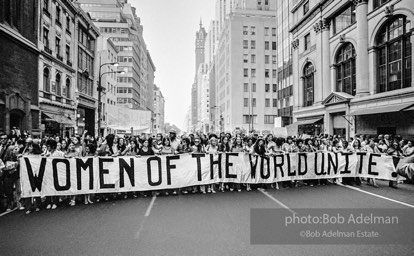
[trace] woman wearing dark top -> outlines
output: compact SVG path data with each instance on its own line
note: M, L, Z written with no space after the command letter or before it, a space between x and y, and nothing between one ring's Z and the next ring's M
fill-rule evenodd
M262 158L267 157L266 154L267 151L266 150L265 142L262 138L258 138L256 142L253 149L253 154L262 157ZM258 184L254 186L258 191L260 188L264 189L266 188L266 184ZM257 162L259 159L260 158L257 158Z
M155 155L155 153L152 148L152 139L150 138L146 139L141 140L142 146L139 150L139 155L142 156L151 156ZM139 192L140 195L146 197L151 195L159 195L159 192L151 191L146 191L142 192Z

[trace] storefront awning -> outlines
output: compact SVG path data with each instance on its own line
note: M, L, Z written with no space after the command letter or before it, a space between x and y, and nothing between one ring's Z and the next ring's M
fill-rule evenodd
M379 107L372 108L360 109L352 111L349 115L357 116L362 115L368 115L386 113L397 112L409 109L406 109L413 106L413 103L401 103L403 104L393 105L387 105Z
M42 113L42 119L44 119L46 121L53 122L57 122L62 124L68 127L75 127L76 125L75 121L69 119L68 117L60 115L56 115L47 113Z
M317 118L302 120L300 120L295 123L296 124L299 126L300 125L304 125L313 124L323 119L323 117L319 117Z

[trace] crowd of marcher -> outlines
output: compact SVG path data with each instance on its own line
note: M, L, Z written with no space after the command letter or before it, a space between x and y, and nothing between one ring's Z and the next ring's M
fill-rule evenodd
M206 134L200 133L177 136L176 131L172 130L167 134L163 134L120 137L111 133L104 138L96 138L89 135L86 130L81 136L74 136L70 138L63 138L59 136L46 136L42 138L34 138L26 133L22 133L16 129L10 134L0 134L0 195L1 201L0 212L9 211L13 209L26 210L27 214L33 211L39 211L43 209L55 209L59 206L68 205L73 206L77 203L90 204L102 201L150 196L153 194L166 196L170 195L194 193L212 193L230 191L237 191L267 188L279 189L279 187L314 186L327 184L328 180L309 180L277 183L271 184L216 184L188 187L171 190L88 195L64 197L55 196L42 198L21 198L18 159L23 156L38 155L48 157L67 157L65 158L92 156L137 156L203 153L215 154L225 152L238 152L265 156L284 153L301 152L357 152L362 151L390 155L397 159L414 155L413 141L404 139L400 136L380 135L374 137L370 136L358 135L348 140L340 136L322 134L317 136L295 137L274 137L271 133L264 136L255 133L249 134L234 134L222 132L218 134ZM348 185L361 185L361 178L344 178L340 181L334 180L330 182L341 182ZM378 188L375 179L367 179L367 184ZM396 187L396 182L390 182L390 186Z

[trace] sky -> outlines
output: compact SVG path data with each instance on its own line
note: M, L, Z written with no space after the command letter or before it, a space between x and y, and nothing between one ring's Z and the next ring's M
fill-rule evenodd
M195 42L196 32L199 29L200 17L207 32L211 20L214 18L215 0L129 0L132 6L136 8L136 13L140 17L144 30L144 39L151 56L156 67L155 78L155 84L160 87L165 99L165 121L184 129L184 124L185 116L191 104L191 87L194 81L195 73Z

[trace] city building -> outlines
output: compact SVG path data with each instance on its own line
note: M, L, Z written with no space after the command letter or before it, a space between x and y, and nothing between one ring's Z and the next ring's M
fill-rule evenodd
M277 103L278 92L273 85L277 83L277 64L272 61L277 52L277 38L275 33L271 33L276 27L277 22L276 13L276 0L264 1L231 1L230 11L222 24L215 56L216 94L216 106L221 114L223 121L223 130L228 131L240 130L251 131L270 132L274 127L274 121L278 114ZM217 16L224 15L225 11Z
M38 85L39 77L38 70L39 64L38 60L39 56L38 43L39 18L38 14L39 10L39 6L37 1L26 0L18 1L5 0L0 2L0 53L1 55L0 64L0 132L9 134L14 127L22 131L27 131L35 136L40 136L40 117L38 96L39 98Z
M291 14L292 1L288 0L278 0L276 3L276 14L277 20L276 27L268 28L268 34L272 33L272 37L277 35L277 49L276 54L271 56L271 60L272 64L277 64L277 83L272 84L272 90L277 92L277 108L278 110L277 115L280 119L281 126L284 127L292 123L293 109L293 77L292 54L292 48L291 44L292 40L292 35L289 31L291 24Z
M210 86L209 85L208 64L202 63L199 66L197 74L197 103L198 101L197 110L197 130L201 131L204 133L210 133L210 109L209 94L209 90Z
M102 109L100 119L101 117L101 127L100 134L103 134L105 136L109 133L115 133L114 128L109 126L108 123L108 109L112 108L116 106L117 98L117 90L116 86L117 82L118 70L116 63L117 63L117 57L118 51L116 47L112 41L106 36L100 36L97 40L97 53L96 70L100 70L101 81L101 85L103 89L101 97L101 107Z
M154 120L153 129L154 133L165 133L165 100L161 91L160 88L155 85L153 90L154 96L153 100L154 104Z
M198 87L197 83L198 83L197 73L199 69L199 66L205 62L205 45L207 33L202 25L201 19L200 19L199 29L196 33L195 46L195 73L196 71L194 82L192 86L191 97L191 107L192 111L191 115L192 131L196 130L201 120L199 120L199 106L198 95L199 95L198 91Z
M99 70L95 68L96 54L97 54L96 41L99 35L99 30L93 23L85 12L80 8L78 8L78 14L75 21L77 40L76 44L77 68L76 107L76 114L77 122L75 132L82 134L86 129L90 135L102 134L98 132L98 115L96 112L98 109L98 82L100 77Z
M414 20L414 2L407 0L373 1L361 0L347 1L333 0L321 1L296 1L292 8L292 26L290 30L293 37L292 45L293 49L294 108L293 112L295 124L299 133L313 134L326 133L350 137L360 134L376 135L381 134L396 134L412 138L414 127L414 96L412 59L413 45L412 21Z
M147 49L143 36L143 28L136 14L136 9L129 4L126 0L79 0L80 6L90 15L96 26L100 28L100 33L110 38L118 50L117 59L119 63L118 70L126 70L125 74L118 74L117 79L117 105L129 108L153 111L153 90L155 66Z
M58 134L67 136L71 136L75 133L76 121L77 99L75 93L77 81L77 61L78 31L75 25L77 21L78 11L76 6L70 1L56 1L46 0L40 2L40 13L39 42L40 55L38 61L38 73L39 81L38 85L39 95L39 102L41 113L41 126L43 135L54 135ZM90 69L92 76L94 72Z

